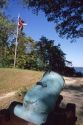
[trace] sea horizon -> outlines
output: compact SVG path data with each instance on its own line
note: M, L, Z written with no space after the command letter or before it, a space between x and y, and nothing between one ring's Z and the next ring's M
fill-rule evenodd
M80 67L78 67L76 66L74 67L77 72L79 72L83 73L83 67L78 66Z

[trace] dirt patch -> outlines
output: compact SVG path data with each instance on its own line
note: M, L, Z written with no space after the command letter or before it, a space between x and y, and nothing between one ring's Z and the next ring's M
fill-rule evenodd
M63 102L66 106L67 103L74 103L76 106L76 114L78 119L77 120L77 125L83 125L83 78L65 78L65 83L66 81L65 87L61 93L63 95L63 99L62 104Z

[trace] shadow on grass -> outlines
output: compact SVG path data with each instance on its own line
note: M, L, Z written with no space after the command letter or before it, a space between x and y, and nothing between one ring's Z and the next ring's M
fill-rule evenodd
M79 116L83 118L83 106L80 107Z
M83 85L78 86L76 85L77 86L73 85L68 85L66 86L65 86L64 90L70 90L78 92L83 92Z

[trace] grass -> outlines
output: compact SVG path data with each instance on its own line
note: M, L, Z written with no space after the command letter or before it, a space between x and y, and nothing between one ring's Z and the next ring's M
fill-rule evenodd
M41 77L43 73L44 72L35 71L27 70L15 69L11 68L13 69L9 68L0 68L0 94L6 93L9 92L18 90L22 88L23 87L28 87L32 86L32 84L36 83Z

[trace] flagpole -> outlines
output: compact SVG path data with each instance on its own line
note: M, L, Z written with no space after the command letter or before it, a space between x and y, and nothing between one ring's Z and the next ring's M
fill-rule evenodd
M18 31L19 33L18 28L18 23L17 21L17 26L16 37L15 48L14 61L14 69L16 66L16 64L17 52L18 40ZM18 17L18 22L19 20L19 15Z

